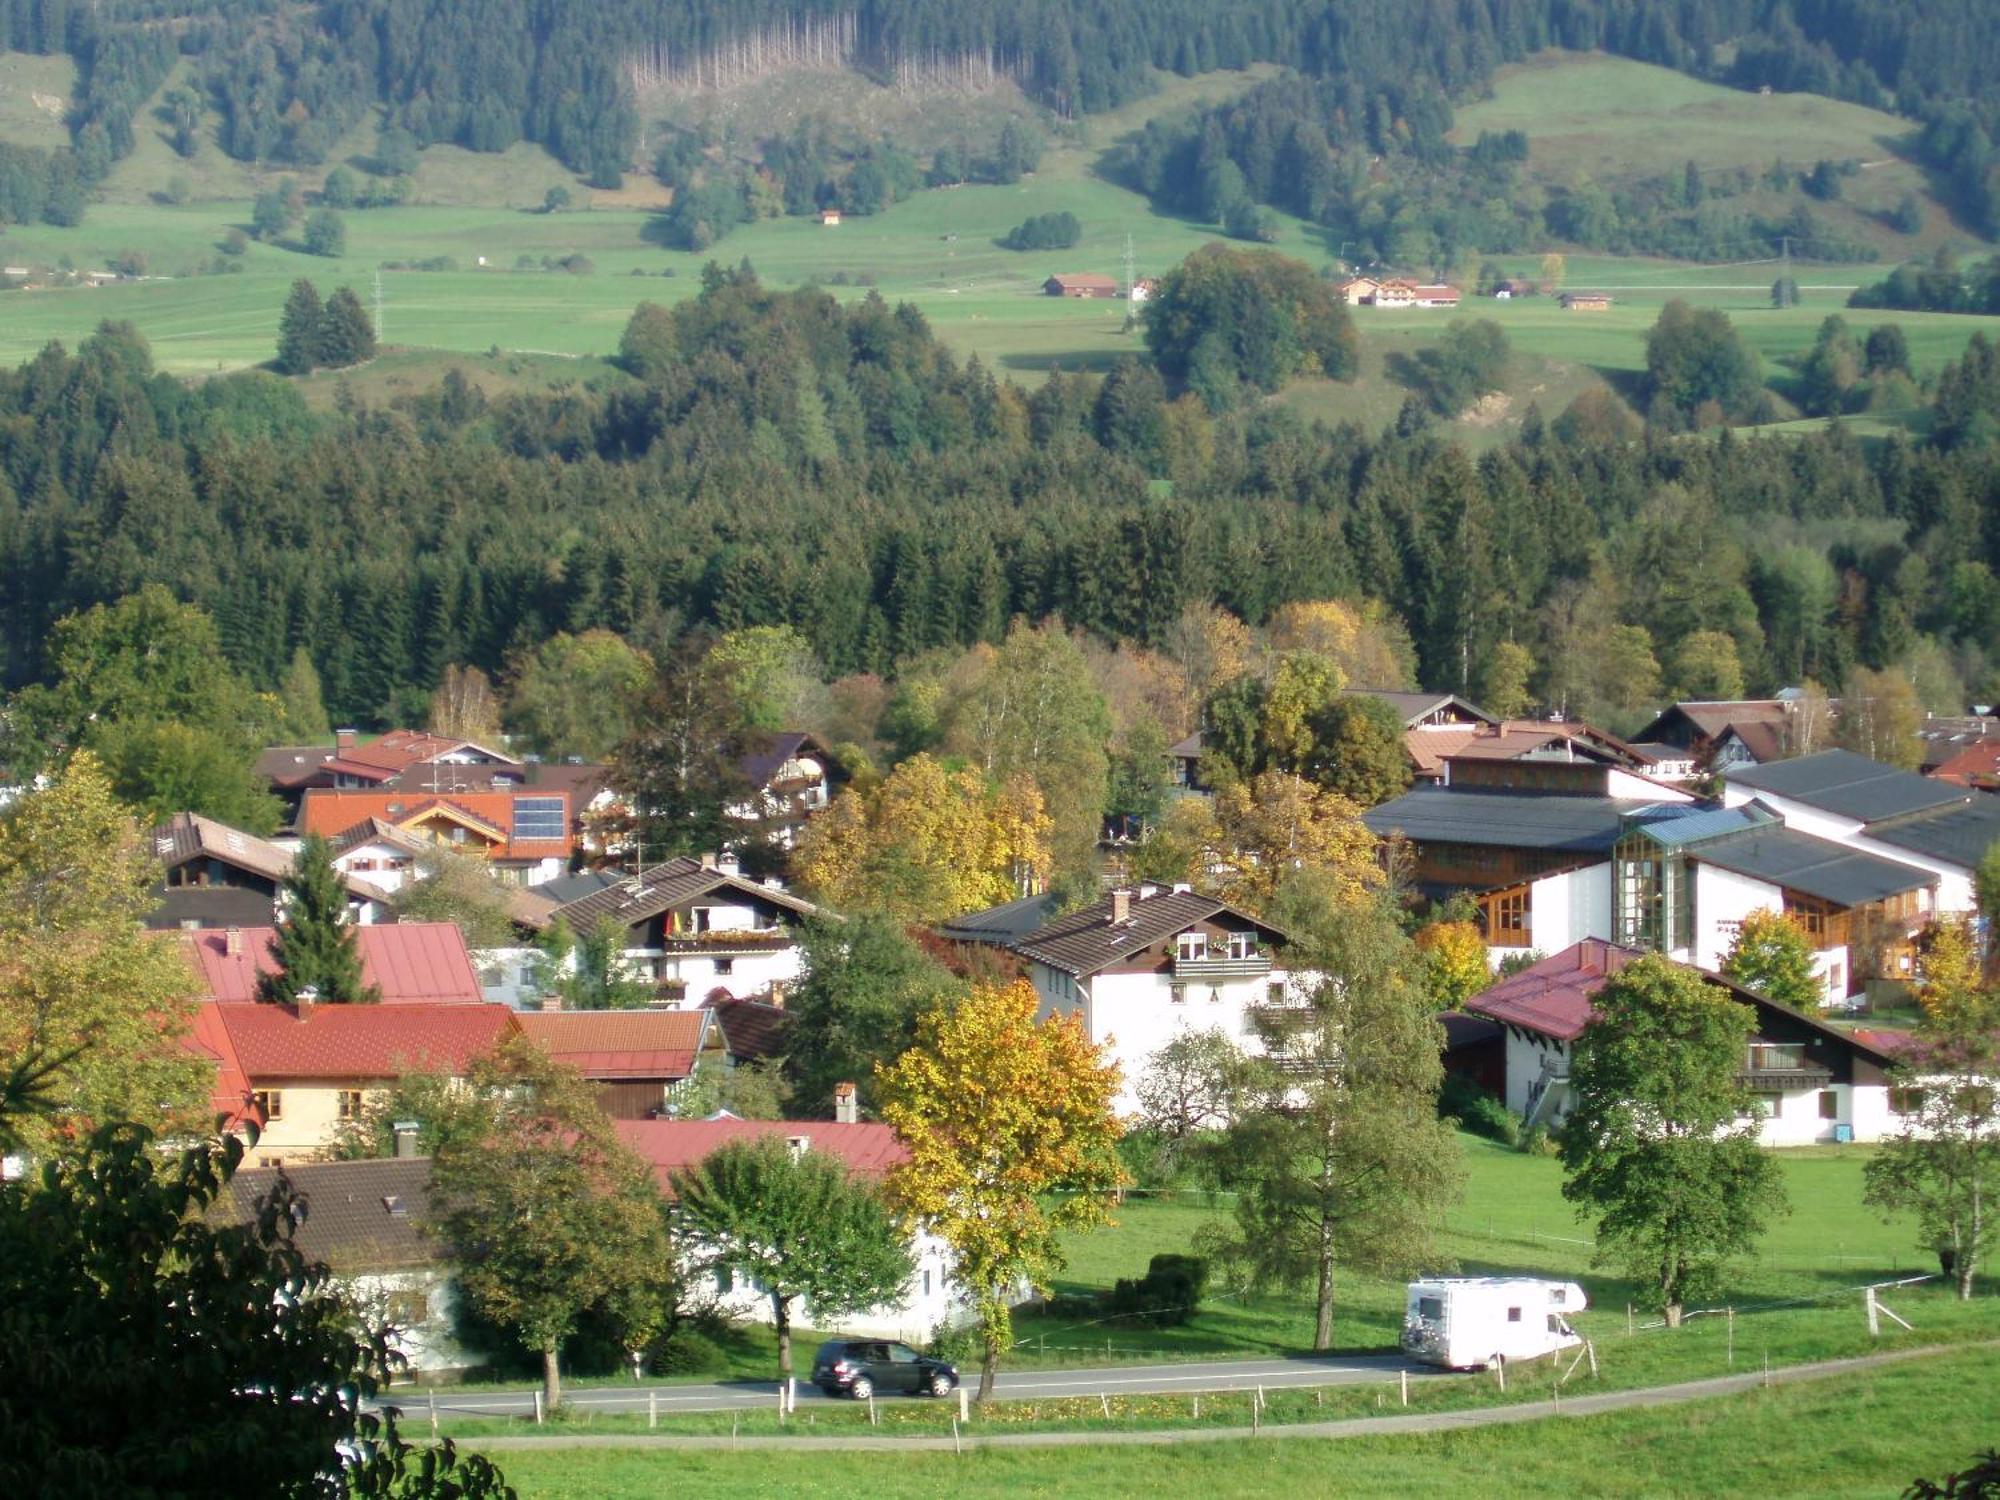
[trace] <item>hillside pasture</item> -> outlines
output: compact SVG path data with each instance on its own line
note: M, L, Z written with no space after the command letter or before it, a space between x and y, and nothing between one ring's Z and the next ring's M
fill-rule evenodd
M0 140L19 145L51 149L69 144L65 116L76 81L76 66L69 57L0 51Z

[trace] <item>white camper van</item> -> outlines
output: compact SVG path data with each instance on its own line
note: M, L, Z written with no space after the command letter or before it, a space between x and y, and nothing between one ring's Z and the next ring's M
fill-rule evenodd
M1496 1362L1529 1359L1581 1344L1582 1340L1569 1325L1568 1316L1588 1305L1581 1287L1575 1283L1523 1278L1433 1278L1409 1283L1401 1347L1415 1359L1453 1369L1481 1369Z

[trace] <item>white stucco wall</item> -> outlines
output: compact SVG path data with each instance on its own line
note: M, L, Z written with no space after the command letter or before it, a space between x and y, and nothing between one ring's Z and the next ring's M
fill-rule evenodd
M1690 859L1687 866L1694 879L1694 927L1691 946L1675 955L1706 969L1717 971L1735 941L1735 927L1724 928L1723 923L1738 924L1756 910L1783 911L1784 891L1772 883Z
M809 1305L794 1303L791 1315L794 1328L809 1328L819 1333L898 1339L913 1344L926 1343L941 1323L960 1327L973 1317L950 1277L950 1253L942 1240L922 1230L910 1242L916 1264L900 1303L879 1305L855 1316L818 1315ZM707 1285L717 1309L734 1320L771 1324L774 1320L769 1296L745 1282L720 1292L712 1272ZM812 1350L794 1348L795 1367L809 1372Z
M337 1279L368 1317L384 1318L393 1305L423 1297L426 1311L422 1321L396 1322L389 1345L407 1364L398 1374L399 1379L460 1371L484 1362L484 1355L466 1348L457 1337L458 1291L448 1274L433 1267L405 1271L344 1276Z
M1509 1109L1520 1115L1526 1115L1529 1096L1535 1084L1543 1074L1545 1060L1555 1063L1557 1072L1567 1075L1567 1045L1545 1038L1533 1039L1509 1027L1505 1033L1505 1066L1506 1072L1505 1101Z
M1608 767L1605 794L1609 797L1659 803L1685 803L1693 800L1692 794L1680 788L1667 785L1660 780L1635 775L1615 767Z
M1736 808L1757 799L1779 816L1787 827L1818 836L1851 849L1936 875L1939 879L1935 910L1946 915L1968 914L1976 909L1972 873L1968 868L1868 837L1859 821L1831 814L1776 795L1747 787L1724 787L1724 804Z
M544 993L536 978L545 955L537 948L520 946L469 950L469 955L479 979L483 998L519 1009L530 1003L538 1003Z

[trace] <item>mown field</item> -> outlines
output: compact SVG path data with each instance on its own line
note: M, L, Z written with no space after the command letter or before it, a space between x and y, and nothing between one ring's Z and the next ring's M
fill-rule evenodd
M808 1497L860 1494L898 1500L950 1493L1093 1498L1147 1492L1222 1496L1475 1494L1495 1500L1551 1496L1880 1497L1897 1495L1919 1474L1938 1478L1996 1439L1990 1376L1993 1352L1978 1350L1796 1387L1779 1387L1682 1406L1429 1435L994 1451L942 1454L711 1452L611 1449L509 1452L495 1457L525 1500L611 1500L660 1494L662 1487L718 1500L779 1494Z
M920 307L946 341L1023 383L1039 383L1051 369L1100 371L1140 347L1123 302L1053 300L1038 289L1055 270L1122 274L1128 237L1139 274L1159 274L1217 235L1213 227L1171 218L1100 174L1104 153L1149 118L1175 115L1251 86L1258 72L1164 80L1160 93L1060 133L1034 176L1018 184L924 192L882 214L828 227L790 217L747 225L702 254L664 248L639 190L558 216L535 211L547 186L566 182L584 203L594 198L541 151L524 145L495 158L440 147L424 153L413 205L347 213L347 253L329 261L287 246L251 244L237 274L205 275L228 228L248 226L251 193L278 175L234 164L209 144L190 165L171 153L155 120L80 227L12 226L0 242L7 263L99 269L124 251L143 251L151 279L92 289L35 290L0 299L0 363L24 360L51 338L73 345L103 318L129 319L152 341L160 367L191 377L258 364L273 354L279 310L294 277L353 286L370 302L380 265L451 257L453 272L381 271L386 356L376 367L341 377L363 396L385 397L430 383L455 363L493 390L619 378L602 365L636 304L693 296L705 261L750 261L769 284L821 283L843 298L879 293ZM1460 315L1490 317L1507 330L1517 358L1501 393L1445 430L1477 447L1511 436L1531 402L1549 417L1600 380L1626 388L1644 361L1644 334L1670 296L1725 307L1783 387L1786 362L1808 349L1820 320L1884 267L1801 265L1802 306L1770 309L1771 262L1712 267L1577 254L1568 261L1566 286L1610 291L1618 303L1608 314L1567 314L1546 297L1509 303L1468 297ZM1823 137L1820 152L1856 153L1895 121L1807 95L1758 98L1623 61L1586 55L1505 72L1492 99L1465 109L1466 129L1526 123L1555 170L1588 171L1590 140L1619 157L1678 129L1683 115L1737 141L1735 158L1753 164ZM1362 310L1363 376L1353 383L1305 382L1279 398L1302 414L1378 427L1393 419L1405 395L1398 364L1441 333L1451 314ZM2000 335L2000 320L1901 314L1920 377L1957 354L1976 327ZM48 118L22 96L64 82L47 60L7 58L18 78L0 71L0 137ZM1084 240L1070 251L1012 253L994 242L1027 215L1068 210L1083 222ZM865 119L867 85L789 84L760 102L788 119L818 101ZM1338 250L1318 228L1279 216L1277 250L1326 266ZM189 176L194 200L178 206L158 200L173 175ZM374 142L373 122L358 127L339 155L364 156ZM590 275L541 269L571 254L589 258ZM1511 273L1534 275L1540 257L1500 258ZM1775 113L1791 123L1769 135L1749 116ZM320 376L308 392L328 400L337 380ZM725 127L749 128L713 99Z

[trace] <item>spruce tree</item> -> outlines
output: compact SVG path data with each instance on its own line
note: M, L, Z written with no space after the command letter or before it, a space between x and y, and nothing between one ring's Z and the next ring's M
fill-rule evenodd
M319 294L311 282L303 278L294 282L281 315L276 366L281 373L293 375L307 374L323 361L321 352L325 315Z
M327 300L320 324L319 355L321 363L332 368L349 366L372 358L376 351L376 339L372 321L353 289L342 286Z
M271 950L278 969L259 979L258 999L276 1003L294 1003L303 990L312 989L319 1001L333 1003L374 1003L380 1001L380 991L365 982L355 935L347 920L346 894L339 875L331 863L331 848L322 835L308 834L295 855L292 870L285 879L286 907Z

